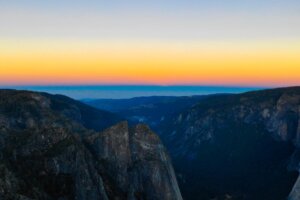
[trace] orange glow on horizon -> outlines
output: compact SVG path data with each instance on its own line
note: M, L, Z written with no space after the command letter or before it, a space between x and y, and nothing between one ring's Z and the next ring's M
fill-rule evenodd
M203 41L194 42L190 41L183 42L135 41L109 41L47 40L40 40L36 39L19 41L13 40L0 40L0 85L33 84L149 84L163 85L182 84L226 85L273 86L300 85L300 41L217 41L213 42Z

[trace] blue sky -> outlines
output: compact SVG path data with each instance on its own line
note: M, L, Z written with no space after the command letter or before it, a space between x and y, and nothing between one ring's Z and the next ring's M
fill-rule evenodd
M87 37L92 38L130 38L179 39L230 39L234 38L243 39L252 38L256 39L275 38L299 38L300 32L300 1L292 0L266 0L262 1L256 0L220 0L200 1L192 0L188 1L168 0L157 0L145 1L131 0L127 1L121 0L113 0L109 1L99 0L84 1L74 0L16 0L12 1L0 0L0 37L18 37L22 38L31 37L79 37L83 38Z
M36 7L45 9L62 7L67 8L81 7L82 8L86 7L97 6L97 8L125 8L135 9L156 8L161 8L184 9L214 8L218 7L224 9L247 8L245 9L262 8L279 8L283 9L288 8L288 9L293 8L300 5L299 1L295 0L209 0L211 1L203 0L153 0L149 1L133 0L113 0L109 1L105 0L91 0L87 1L81 0L43 0L45 1L37 0L12 0L14 1L1 0L0 3L2 5L16 7Z

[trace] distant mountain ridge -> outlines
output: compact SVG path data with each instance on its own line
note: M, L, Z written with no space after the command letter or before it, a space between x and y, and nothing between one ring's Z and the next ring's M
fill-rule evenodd
M167 118L184 110L197 103L202 99L206 98L210 95L201 95L197 96L185 96L181 97L167 96L138 97L129 99L102 99L84 100L83 102L93 107L100 109L106 110L114 113L125 118L133 123L139 123L141 122L146 123L151 126L151 128L158 132L160 131L158 128L160 123L162 123L167 120Z
M26 91L6 90L0 90L0 199L26 200L35 199L69 199L90 200L123 199L134 200L143 199L158 200L162 199L177 200L182 199L172 165L168 155L158 136L145 125L141 124L131 127L125 122L120 122L120 118L115 115L105 111L98 110L66 97Z

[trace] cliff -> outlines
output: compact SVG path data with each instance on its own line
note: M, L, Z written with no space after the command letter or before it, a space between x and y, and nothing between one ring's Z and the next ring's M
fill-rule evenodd
M33 92L8 90L0 90L0 199L86 199L137 199L182 199L177 184L172 165L165 149L156 134L151 131L146 125L138 125L130 129L125 121L99 132L120 119L116 116L107 112L95 109L65 97Z

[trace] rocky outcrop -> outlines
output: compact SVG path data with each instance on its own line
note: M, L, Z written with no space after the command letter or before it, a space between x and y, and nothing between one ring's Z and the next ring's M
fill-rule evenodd
M40 93L6 90L1 90L0 95L0 199L77 199L81 200L124 199L136 200L149 199L167 199L171 200L182 199L178 187L172 166L169 158L157 135L144 125L129 128L126 122L122 122L101 132L95 132L102 127L107 126L107 122L112 123L116 118L111 120L112 115L89 107L68 98ZM98 119L101 125L92 128ZM88 119L95 120L89 124Z
M290 194L289 195L288 200L299 200L300 198L300 178L299 176L295 184L294 185L292 190Z
M138 125L132 128L128 128L127 122L123 122L112 127L106 130L102 133L90 136L87 138L87 142L94 153L95 157L102 162L105 163L100 170L107 180L110 181L112 186L118 186L116 187L110 187L111 194L108 196L119 194L120 198L125 196L129 199L181 199L181 195L177 183L174 171L165 149L157 135L152 132L146 125Z

